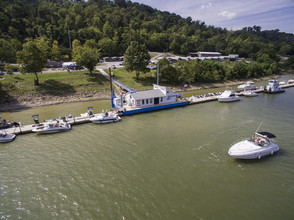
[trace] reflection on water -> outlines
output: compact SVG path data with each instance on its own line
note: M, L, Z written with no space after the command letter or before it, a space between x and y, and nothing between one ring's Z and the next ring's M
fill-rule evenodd
M245 219L293 219L294 189L293 130L294 88L288 88L284 94L273 95L263 94L253 98L244 98L238 103L223 103L213 102L139 115L123 117L121 122L106 125L86 124L75 126L69 132L50 135L27 134L18 136L14 142L0 145L0 216L4 219L39 219L41 215L43 219ZM236 160L228 156L227 152L232 143L249 136L255 131L262 120L263 122L261 129L274 133L277 137L276 142L282 149L276 154L259 160L251 161ZM5 113L5 117L17 121L32 123L31 115L37 113L45 119L67 114L77 115L86 111L88 106L94 106L95 111L108 108L109 102L96 102L50 106L11 113Z

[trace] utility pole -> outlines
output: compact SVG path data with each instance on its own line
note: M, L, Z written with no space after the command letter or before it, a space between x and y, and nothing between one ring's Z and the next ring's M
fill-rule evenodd
M109 67L109 76L110 86L111 94L111 98L113 96L112 85L112 80L111 71L111 67Z

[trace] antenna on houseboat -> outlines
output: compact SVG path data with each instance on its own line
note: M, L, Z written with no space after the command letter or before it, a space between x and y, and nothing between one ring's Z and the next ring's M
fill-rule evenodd
M157 63L157 85L159 85L159 63Z

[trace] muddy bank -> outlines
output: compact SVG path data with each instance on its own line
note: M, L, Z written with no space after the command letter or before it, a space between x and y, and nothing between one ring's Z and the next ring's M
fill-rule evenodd
M106 100L110 99L110 91L101 91L97 92L85 93L80 93L68 95L54 96L50 95L46 95L34 97L20 97L16 98L13 100L9 100L3 103L0 103L0 111L4 112L7 111L21 109L51 105L66 103L78 102L87 101L102 100Z
M110 95L110 91L97 91L99 92L80 93L68 95L53 96L47 95L40 96L34 97L19 97L12 100L8 100L2 104L0 101L0 111L2 112L21 109L50 105L66 103L77 102L87 101L104 100L110 100L111 96ZM204 89L215 88L227 86L232 86L242 84L250 79L245 79L243 80L237 80L220 83L197 83L193 85L190 85L184 90L189 91ZM269 76L267 77L252 79L249 80L257 82L255 81L267 80L271 78L277 78L280 76ZM170 87L174 92L182 91L182 87Z

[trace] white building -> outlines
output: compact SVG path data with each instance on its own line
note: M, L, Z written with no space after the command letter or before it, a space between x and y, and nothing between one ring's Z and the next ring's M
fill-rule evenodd
M131 93L127 93L125 99L127 107L128 106L135 107L133 108L147 107L162 104L166 104L174 102L176 102L176 93L169 89L165 87L153 84L153 90L137 91L139 92Z
M220 57L221 55L221 53L217 52L198 52L196 53L191 53L189 54L193 57L201 57L199 58L206 57Z

